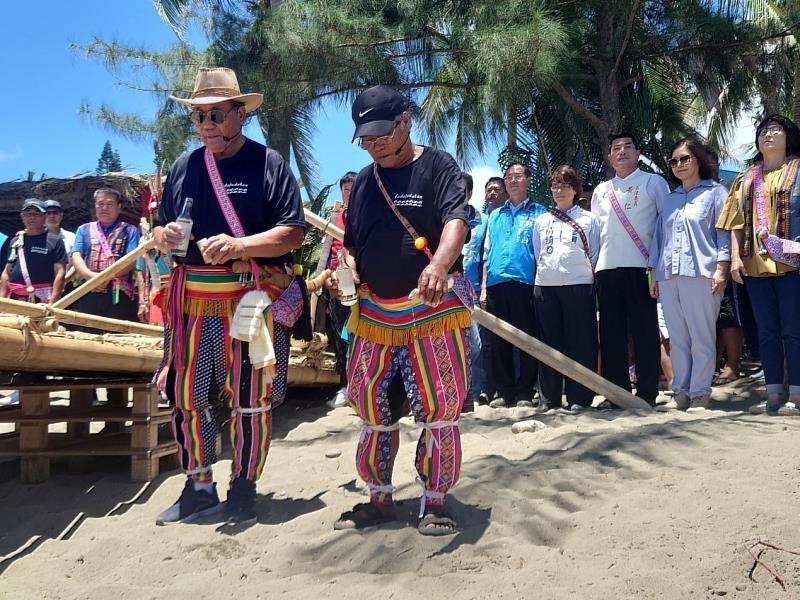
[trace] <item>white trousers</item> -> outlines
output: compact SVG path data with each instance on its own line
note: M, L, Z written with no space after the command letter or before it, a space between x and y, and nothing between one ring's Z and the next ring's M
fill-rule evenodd
M716 365L716 323L723 293L711 294L711 278L679 276L659 282L659 292L670 340L670 355L674 374L673 383L673 392L688 394L691 399L710 394L712 380Z

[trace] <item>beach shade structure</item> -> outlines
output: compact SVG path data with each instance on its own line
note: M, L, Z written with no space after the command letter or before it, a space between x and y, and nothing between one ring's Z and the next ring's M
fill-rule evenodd
M559 372L601 395L616 405L623 408L651 410L651 406L644 400L605 379L596 373L526 333L480 308L468 306L472 313L473 320L495 334ZM306 221L336 239L343 240L344 232L328 220L304 208Z

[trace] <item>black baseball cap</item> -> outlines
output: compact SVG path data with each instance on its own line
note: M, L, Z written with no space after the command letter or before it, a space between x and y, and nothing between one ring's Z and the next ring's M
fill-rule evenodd
M45 209L41 201L37 199L33 198L29 198L24 200L23 205L22 203L21 212L29 208L35 208L44 214Z
M45 210L54 208L60 210L62 210L61 204L57 201L52 199L49 199L44 201L43 205L45 209Z
M378 85L369 88L362 92L356 99L352 108L352 117L356 127L353 137L353 141L358 137L371 135L380 136L390 134L395 125L396 118L406 110L406 103L402 95L393 88L383 85Z

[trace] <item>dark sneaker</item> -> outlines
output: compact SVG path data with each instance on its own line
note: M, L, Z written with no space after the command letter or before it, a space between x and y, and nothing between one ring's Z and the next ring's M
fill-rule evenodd
M257 516L255 511L256 493L256 483L243 478L239 477L233 480L230 487L227 500L224 506L224 515L227 522L232 525L247 525L254 524L257 520Z
M217 493L215 484L211 493L203 490L195 490L192 480L188 478L179 499L171 506L158 515L156 525L165 525L177 523L192 523L203 517L209 516L218 512L221 506Z

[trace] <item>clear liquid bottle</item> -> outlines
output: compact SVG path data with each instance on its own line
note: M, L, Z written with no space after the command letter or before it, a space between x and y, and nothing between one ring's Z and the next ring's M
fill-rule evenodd
M349 306L354 305L357 299L355 284L352 270L347 264L345 258L345 250L339 249L337 256L337 262L336 277L339 290L341 294L339 299L342 305Z
M176 222L181 228L183 234L183 238L179 246L172 250L172 255L180 257L185 257L187 253L192 229L193 225L192 214L193 199L190 197L186 197L182 211L176 220Z

